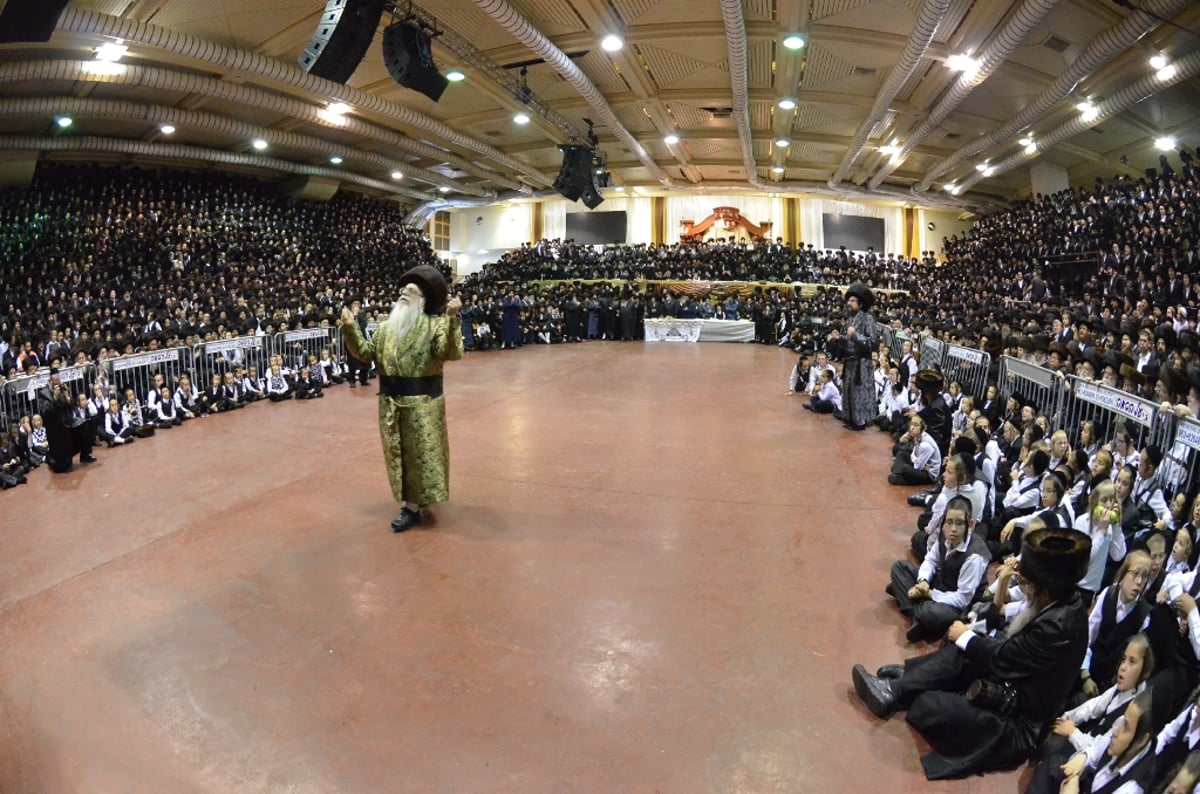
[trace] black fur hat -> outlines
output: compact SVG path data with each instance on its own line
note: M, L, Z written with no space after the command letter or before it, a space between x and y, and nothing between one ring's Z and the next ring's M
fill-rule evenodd
M1026 580L1047 591L1056 599L1067 597L1087 572L1091 548L1091 540L1088 535L1070 528L1045 527L1024 534L1019 567L1020 575Z

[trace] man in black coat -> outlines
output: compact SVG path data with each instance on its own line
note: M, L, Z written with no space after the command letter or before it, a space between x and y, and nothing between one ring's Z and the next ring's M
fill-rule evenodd
M931 781L1015 767L1033 755L1060 710L1074 682L1087 649L1087 607L1074 585L1086 572L1090 554L1091 538L1075 530L1048 527L1036 519L1025 534L1019 568L1026 608L998 638L976 633L959 620L950 626L946 641L936 653L907 660L903 665L888 665L872 676L859 664L852 671L856 692L872 712L883 719L900 707L908 710L906 719L928 741L933 751L921 759L926 775Z

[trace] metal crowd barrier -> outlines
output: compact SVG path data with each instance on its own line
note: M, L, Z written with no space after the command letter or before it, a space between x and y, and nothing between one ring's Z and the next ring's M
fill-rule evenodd
M926 336L921 338L918 348L919 352L918 358L921 368L934 367L944 371L944 353L945 343L933 336Z
M38 412L37 399L37 391L48 383L50 376L50 368L42 368L40 372L32 376L22 376L6 382L0 388L0 424L5 433L11 425L18 423L23 416L31 416ZM96 375L96 367L91 364L63 367L59 371L60 382L75 394L82 392L90 395Z
M946 344L943 351L942 368L947 382L957 382L965 393L975 398L977 406L981 406L989 383L989 375L991 364L991 356L986 352L957 345Z
M1108 442L1120 428L1134 438L1137 450L1152 442L1158 444L1165 450L1170 449L1174 427L1173 413L1161 418L1157 403L1120 390L1082 380L1073 375L1063 380L1065 410L1063 420L1055 425L1076 436L1082 422L1088 420L1095 422L1098 437Z
M999 398L1004 401L1015 394L1023 404L1032 404L1038 412L1044 414L1050 419L1052 428L1063 426L1061 421L1064 381L1060 376L1042 367L1010 357L1006 356L1001 358L998 383Z
M195 344L192 349L193 375L194 386L198 389L208 388L213 374L223 374L239 366L256 368L259 376L265 376L269 369L267 365L266 337L246 336L219 341Z
M1171 494L1184 493L1191 493L1192 484L1196 482L1200 467L1200 441L1200 420L1189 417L1180 419L1176 417L1174 437L1170 447L1163 447L1165 454L1160 470Z
M164 384L173 390L182 374L187 373L192 378L194 387L200 388L192 371L192 349L183 346L127 355L112 359L108 362L111 372L111 379L118 392L123 394L126 388L133 388L138 400L144 405L156 375L162 375Z
M308 354L316 355L319 360L322 349L329 348L332 355L337 355L339 361L345 362L344 349L338 329L333 327L323 328L298 329L275 334L270 343L269 353L282 356L283 368L295 371L307 364Z

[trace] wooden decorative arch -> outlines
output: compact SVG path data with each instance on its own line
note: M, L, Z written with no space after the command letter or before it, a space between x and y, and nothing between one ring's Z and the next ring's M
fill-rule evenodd
M680 236L682 242L693 242L701 240L707 232L715 226L726 233L732 233L739 228L743 229L755 240L769 239L773 223L769 221L756 225L743 216L737 207L714 207L712 214L698 224L690 220L681 220L683 231Z

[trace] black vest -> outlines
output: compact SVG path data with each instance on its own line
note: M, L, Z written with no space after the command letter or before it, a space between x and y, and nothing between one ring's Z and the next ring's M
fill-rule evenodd
M1155 740L1151 733L1149 748L1135 764L1124 775L1116 775L1106 784L1102 786L1089 788L1091 794L1111 794L1127 783L1132 781L1137 783L1143 792L1150 791L1154 781L1155 772L1158 766L1153 744Z
M1092 647L1091 674L1098 685L1106 685L1111 683L1120 664L1127 641L1138 632L1150 611L1150 606L1143 598L1138 598L1136 603L1119 623L1116 619L1119 584L1113 584L1100 604L1101 620L1097 638Z
M948 592L954 592L958 590L958 579L962 568L968 558L972 555L979 555L986 561L990 560L990 554L983 537L973 531L968 539L966 551L949 550L942 535L939 540L941 560L937 571L930 581L930 585L933 589Z
M1187 736L1194 718L1196 708L1194 704L1187 707L1185 714L1187 715L1179 732L1157 755L1158 769L1168 770L1178 763L1182 763L1188 756L1192 748L1188 745Z

